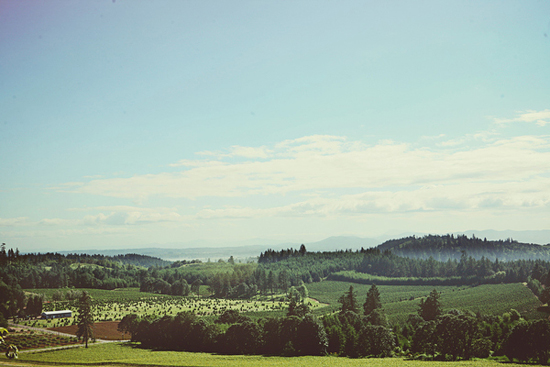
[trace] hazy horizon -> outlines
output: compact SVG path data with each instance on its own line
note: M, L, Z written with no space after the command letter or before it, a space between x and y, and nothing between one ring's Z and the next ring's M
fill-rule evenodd
M329 2L299 1L227 2L141 1L0 1L0 172L0 243L27 252L55 250L137 248L156 243L238 243L257 238L274 243L309 243L333 236L379 237L387 234L409 232L442 234L478 230L543 231L550 221L550 3L533 1L472 2L462 1L379 2L365 1Z

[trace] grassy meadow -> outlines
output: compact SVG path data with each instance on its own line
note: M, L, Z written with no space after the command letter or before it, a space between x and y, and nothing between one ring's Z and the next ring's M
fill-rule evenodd
M317 357L313 356L295 357L275 357L236 355L224 355L205 353L177 352L169 351L154 351L137 348L129 343L111 343L94 345L87 349L82 347L62 350L33 353L20 353L19 360L8 363L15 365L34 365L47 366L52 365L77 366L104 365L147 366L228 366L248 367L265 366L289 367L302 366L329 367L353 367L357 366L374 367L386 367L445 366L466 367L481 366L497 366L501 363L490 360L478 360L455 362L429 362L407 360L402 358L368 359L355 359L331 356ZM510 367L521 365L515 364L505 364Z

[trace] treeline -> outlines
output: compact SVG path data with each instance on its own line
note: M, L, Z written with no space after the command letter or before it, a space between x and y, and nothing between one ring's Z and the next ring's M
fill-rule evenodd
M299 251L292 248L285 249L278 251L273 250L269 249L259 255L258 262L261 263L267 263L276 262L287 259L293 257L300 256L304 256L307 252L305 245L301 244Z
M111 256L79 254L70 254L64 255L57 253L35 254L22 254L17 250L10 249L6 251L4 243L0 250L0 280L9 285L17 284L22 288L61 288L68 287L87 288L110 289L128 287L138 287L142 279L147 276L147 271L143 266L167 266L172 263L156 258L135 254Z
M263 319L258 322L252 320L244 316L239 317L238 322L227 324L206 321L189 312L183 312L174 317L166 316L155 320L141 319L136 315L129 315L124 318L119 325L121 331L129 331L132 335L132 340L140 342L143 347L161 350L171 350L201 352L214 352L228 354L255 354L278 355L321 355L326 352L327 344L326 334L321 322L315 317L310 314L302 317L294 316L283 318L275 318ZM227 318L225 313L220 318Z
M470 238L465 235L458 235L456 236L452 235L429 235L421 237L413 236L387 241L377 247L382 251L389 250L393 253L400 256L406 257L427 259L431 257L439 261L446 261L449 259L459 260L464 252L478 260L484 257L493 261L497 259L504 261L527 260L539 260L550 261L550 245L543 246L535 244L520 243L510 238L503 240L490 240L478 238L474 235Z
M92 264L104 267L113 268L123 265L133 265L147 268L152 266L163 267L171 264L171 262L158 258L145 255L135 254L124 254L112 256L107 256L99 254L90 255L88 254L69 254L65 255L58 253L33 253L21 254L18 249L13 250L12 248L6 250L5 242L0 248L0 265L4 265L17 263L20 264L41 265L54 262L73 263Z

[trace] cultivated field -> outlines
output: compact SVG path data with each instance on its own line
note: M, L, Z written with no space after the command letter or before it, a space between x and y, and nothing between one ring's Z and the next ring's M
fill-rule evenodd
M236 310L255 318L262 316L285 316L288 304L281 295L249 299L223 299L168 296L141 292L135 289L115 290L77 289L87 291L93 298L93 309L95 321L120 321L125 315L133 313L143 316L161 317L166 315L174 316L183 311L190 311L200 316L213 317L220 315L227 310ZM69 326L75 323L75 317L62 319L46 320L32 320L20 321L21 325L50 328ZM78 306L75 301L59 301L49 303L44 305L44 311L69 309L76 313ZM49 299L56 290L48 289L25 290L30 293L43 294ZM307 300L313 309L319 309L324 307L315 300Z
M427 297L434 288L441 292L441 301L444 311L452 309L468 310L493 315L501 315L511 309L515 309L528 319L544 318L548 316L535 310L541 303L527 287L520 283L506 284L468 286L377 286L380 292L382 304L391 323L405 321L409 314L417 312L420 299ZM320 302L329 304L330 309L337 310L340 305L337 299L348 290L351 284L357 292L360 305L364 302L368 289L372 286L352 283L332 281L324 281L324 282L308 284L309 294Z
M18 346L19 350L23 350L66 345L75 344L79 342L78 339L74 338L38 332L33 330L20 329L16 329L4 337L6 345L13 344Z
M136 366L204 366L249 367L263 366L292 367L299 366L332 367L353 367L357 366L368 367L417 367L421 366L478 367L498 366L503 364L489 360L481 360L454 362L434 362L412 361L401 358L371 359L354 359L330 356L320 357L309 356L301 357L275 357L232 355L224 355L205 353L175 352L167 351L152 351L133 347L131 343L110 343L91 346L88 350L83 347L63 350L34 353L21 353L18 362L10 362L3 360L7 365L17 365L21 364L46 366L63 364L65 366L101 365L108 366L115 365ZM506 366L517 367L522 365L506 363Z

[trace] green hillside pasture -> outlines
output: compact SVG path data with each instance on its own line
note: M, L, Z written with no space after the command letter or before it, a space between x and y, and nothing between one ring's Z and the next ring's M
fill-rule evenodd
M436 289L441 293L441 301L444 311L451 309L459 309L499 316L511 309L516 309L525 317L529 319L541 318L546 315L535 310L541 304L529 289L519 282L511 284L503 284L472 286L377 286L380 292L382 304L389 318L392 323L405 321L409 314L417 312L420 299L428 296L431 290ZM367 291L372 286L345 282L327 281L323 282L307 284L310 296L324 303L328 303L334 311L339 309L338 298L348 290L351 284L357 292L358 298L361 307L366 297Z
M106 344L94 345L89 348L76 348L36 353L21 353L17 364L31 364L36 363L42 366L62 364L66 366L75 365L109 365L144 366L148 365L161 366L208 366L245 367L268 366L287 367L302 366L331 367L335 366L344 367L354 367L358 366L371 367L396 367L400 366L407 367L431 366L468 367L498 367L500 363L489 360L479 360L455 362L426 362L405 360L401 358L371 359L354 359L330 356L320 357L311 356L299 357L274 357L234 355L222 355L206 353L175 352L167 351L152 351L133 347L129 344L110 343ZM517 367L522 366L517 364L505 364L510 367Z

